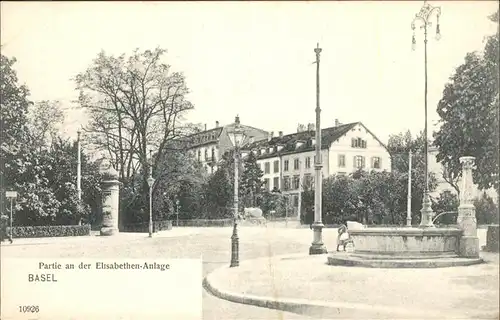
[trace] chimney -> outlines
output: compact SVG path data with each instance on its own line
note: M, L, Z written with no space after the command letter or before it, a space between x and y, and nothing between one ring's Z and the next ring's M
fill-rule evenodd
M204 131L207 131L207 124L204 124Z
M339 120L337 119L335 119L335 127L339 126L340 124Z
M280 138L283 137L283 131L279 131L279 136Z
M216 121L215 124L215 128L218 128L219 126L219 121Z
M235 124L238 125L240 124L240 119L238 114L235 118Z

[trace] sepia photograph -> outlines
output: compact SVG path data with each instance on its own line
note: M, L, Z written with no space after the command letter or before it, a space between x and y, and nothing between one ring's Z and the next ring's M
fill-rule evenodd
M499 1L334 1L1 1L0 6L0 161L0 320L175 319L199 320L392 319L500 319L499 204L500 200Z

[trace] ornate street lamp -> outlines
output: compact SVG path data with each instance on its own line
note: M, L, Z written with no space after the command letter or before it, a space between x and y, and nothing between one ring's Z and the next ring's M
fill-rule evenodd
M240 151L241 146L243 141L245 137L245 134L240 125L239 115L235 117L235 123L233 131L228 132L229 137L234 148L234 162L235 166L234 173L234 214L233 232L231 238L231 260L230 267L235 267L239 266L239 240L237 231L238 215L238 193L239 189L238 182L238 175Z
M324 226L322 222L322 209L321 205L322 201L322 174L321 169L322 169L321 146L321 137L320 114L321 113L320 104L319 66L320 62L320 54L322 50L318 44L314 51L316 54L316 60L315 62L317 67L316 78L316 124L315 126L316 130L315 161L314 165L315 169L315 197L314 222L311 226L313 230L313 241L309 249L309 254L321 254L328 253L322 239L322 229Z
M149 231L149 237L152 237L153 230L152 211L153 206L152 205L152 193L153 187L155 180L152 176L152 158L151 161L149 171L149 178L148 176L147 181L149 188L149 223L148 227ZM150 159L151 157L151 150L150 152Z
M441 8L432 6L425 1L424 4L411 23L411 27L413 31L412 40L412 49L414 50L416 46L415 31L416 23L420 22L421 24L420 28L424 30L424 94L425 123L424 130L424 143L425 165L425 185L421 213L421 220L420 227L433 227L433 216L434 214L431 207L431 202L429 194L428 175L429 175L428 168L428 140L427 117L427 95L428 91L427 78L427 41L428 29L431 25L431 21L430 21L434 14L436 15L436 40L439 40L441 36L440 29L439 19L441 12Z

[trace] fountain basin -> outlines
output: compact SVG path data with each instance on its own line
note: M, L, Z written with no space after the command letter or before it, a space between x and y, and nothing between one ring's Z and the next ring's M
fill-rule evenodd
M464 258L459 256L460 250L460 239L464 232L457 228L420 228L402 227L400 228L366 228L349 231L354 247L354 251L350 253L333 253L328 259L328 263L332 265L358 266L388 268L402 268L407 267L416 268L443 267L476 264L483 261L479 258Z

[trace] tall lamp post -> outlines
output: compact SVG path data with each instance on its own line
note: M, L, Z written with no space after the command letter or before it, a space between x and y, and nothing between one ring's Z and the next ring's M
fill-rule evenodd
M231 260L230 267L235 267L239 266L239 240L237 231L238 217L238 208L239 210L238 201L238 193L239 189L238 182L239 157L241 145L245 137L244 131L241 129L240 123L239 116L236 116L235 123L233 131L229 132L229 137L234 147L234 167L235 165L234 174L234 214L233 232L231 238Z
M441 12L441 8L432 6L425 1L419 12L415 16L412 22L411 27L413 31L412 42L412 49L414 50L416 45L415 32L416 23L422 23L420 28L424 30L424 107L425 111L424 142L425 166L425 188L423 198L421 213L421 220L420 227L433 227L433 216L434 214L431 207L431 202L429 194L428 175L428 140L427 117L427 95L428 91L427 70L427 43L428 29L431 25L431 21L430 21L434 14L436 15L436 38L438 41L441 37L439 19Z
M76 185L77 191L77 196L78 200L81 200L82 191L81 190L81 143L80 139L81 135L81 131L79 129L77 132L77 187ZM79 217L79 225L81 225L82 221L81 217Z
M314 222L312 225L313 231L313 241L309 249L309 254L323 254L328 252L322 240L322 229L324 226L322 222L321 206L322 200L322 175L321 168L322 170L321 147L321 136L320 115L321 111L320 106L320 93L319 76L320 54L323 49L319 48L319 42L314 50L316 54L316 60L315 62L317 67L316 74L316 126L315 165L315 199Z
M149 188L149 223L148 227L149 231L149 237L152 237L153 230L152 211L153 206L152 205L152 193L153 187L155 180L152 176L152 165L151 150L150 153L150 157L151 161L149 171L149 178L148 176L147 181Z

